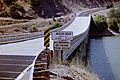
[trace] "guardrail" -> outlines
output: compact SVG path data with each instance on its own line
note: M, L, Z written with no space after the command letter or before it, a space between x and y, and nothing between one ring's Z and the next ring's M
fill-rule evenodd
M77 47L78 46L82 43L88 34L89 30L88 28L84 33L77 36L75 36L70 45L72 46L67 50L64 51L64 54L63 59L66 60L67 60L67 59L71 54Z
M13 43L18 42L29 40L37 38L43 37L43 33L41 32L38 32L34 33L24 33L18 34L4 35L0 35L0 45L3 44Z
M79 17L80 16L82 15L83 17L85 13L86 14L87 12L88 15L101 10L105 10L106 8L107 7L102 7L100 8L95 8L87 10L82 11L79 13L77 13Z

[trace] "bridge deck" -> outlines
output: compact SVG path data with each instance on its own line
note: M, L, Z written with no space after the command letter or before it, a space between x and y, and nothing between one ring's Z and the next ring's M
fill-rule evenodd
M83 33L88 29L90 21L90 20L89 16L86 16L82 17L76 17L72 24L70 26L63 30L64 31L73 31L73 36L75 36ZM86 27L87 25L88 27Z

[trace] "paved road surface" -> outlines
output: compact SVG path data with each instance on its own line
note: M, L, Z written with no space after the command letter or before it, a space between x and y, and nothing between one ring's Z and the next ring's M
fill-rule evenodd
M18 77L18 74L19 76L21 72L22 73L28 66L32 64L35 57L36 56L25 56L11 55L0 55L0 80L13 80Z

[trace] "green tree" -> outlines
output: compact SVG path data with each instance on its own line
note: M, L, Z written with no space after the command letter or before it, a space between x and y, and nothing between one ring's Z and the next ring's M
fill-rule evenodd
M13 4L9 6L10 10L16 10L23 11L24 9L21 5L17 3L13 3Z
M62 26L63 25L58 22L56 22L48 29L50 30L58 28Z
M56 20L54 16L52 16L53 21L56 22Z
M94 19L95 25L96 25L94 29L95 29L96 32L104 32L107 28L107 18L106 17L101 15L97 15L97 17L96 15Z
M24 9L20 4L14 3L15 8L20 11L23 11Z
M118 19L120 16L120 8L115 8L117 9L114 8L110 10L107 14L108 18L114 18L114 17Z
M119 29L118 25L118 21L117 18L110 18L108 21L108 27L113 30L116 31L120 30Z
M30 31L31 33L34 32L38 32L38 29L36 25L34 23L31 27Z
M41 12L41 15L44 19L45 17L45 11L43 9Z
M4 3L8 6L12 4L14 2L18 0L3 0Z
M30 3L32 6L37 6L38 5L38 1L40 0L31 0Z

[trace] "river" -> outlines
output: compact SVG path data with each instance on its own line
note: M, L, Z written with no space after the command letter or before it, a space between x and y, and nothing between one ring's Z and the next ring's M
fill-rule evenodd
M120 80L120 60L119 62L120 58L120 36L115 36L111 37L105 37L97 39L92 39L90 40L90 44L89 48L90 48L89 52L89 56L90 66L92 71L98 74L101 79L102 80Z

